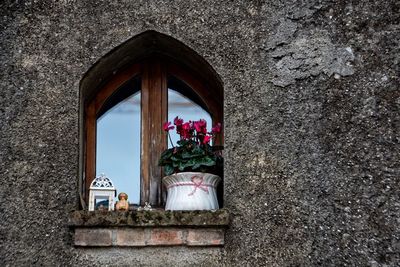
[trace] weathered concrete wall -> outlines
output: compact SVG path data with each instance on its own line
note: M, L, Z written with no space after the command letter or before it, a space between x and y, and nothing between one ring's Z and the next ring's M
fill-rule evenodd
M400 4L396 1L268 1L71 1L2 1L0 5L0 171L1 175L0 246L0 265L5 266L46 265L98 265L102 262L112 265L174 265L206 265L251 266L324 265L394 266L400 263L400 183L399 158L400 100L399 81ZM226 160L225 171L226 205L232 213L233 221L226 237L227 244L223 250L176 248L143 249L138 251L127 249L76 249L71 246L71 233L67 226L67 213L76 207L79 140L78 129L79 83L84 73L100 58L116 46L146 30L154 30L170 35L194 49L214 67L224 81L225 101Z

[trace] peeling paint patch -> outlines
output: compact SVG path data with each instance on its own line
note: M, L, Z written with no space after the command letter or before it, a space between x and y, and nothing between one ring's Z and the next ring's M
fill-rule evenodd
M271 68L272 75L271 80L275 85L284 87L295 83L295 81L323 74L330 76L334 74L336 77L347 76L354 74L352 63L355 58L351 47L337 47L331 40L328 33L322 31L311 35L306 34L302 34L294 38L284 34L277 34L278 37L282 35L283 39L273 40L272 46L266 45L268 60L272 61ZM286 42L288 38L291 42ZM291 29L296 28L292 25Z

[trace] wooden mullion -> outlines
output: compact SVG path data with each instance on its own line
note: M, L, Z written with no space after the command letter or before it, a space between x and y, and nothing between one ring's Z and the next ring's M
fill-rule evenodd
M142 83L142 133L141 164L141 175L142 179L141 188L141 205L147 202L154 206L159 206L162 204L161 195L162 197L161 178L162 174L161 169L158 165L158 159L162 152L167 147L166 136L162 129L162 124L167 120L167 95L166 72L161 62L154 60L149 60L144 64Z
M141 181L140 200L140 204L144 206L144 202L148 202L149 198L149 171L148 167L149 161L149 144L150 136L149 138L150 131L149 126L150 122L148 114L150 113L149 100L149 91L150 93L149 82L150 79L148 67L144 65L142 74L141 97L141 156L140 158L141 162L140 166L141 170Z

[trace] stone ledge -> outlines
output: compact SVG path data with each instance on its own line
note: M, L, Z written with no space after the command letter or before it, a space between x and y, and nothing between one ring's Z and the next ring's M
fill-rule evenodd
M75 211L70 214L68 223L70 227L95 227L118 226L141 227L179 226L180 227L227 227L229 224L229 212L225 209L219 209L221 210L209 211L166 211L162 210L142 211L131 211L127 212L115 211Z
M229 214L227 210L222 209L215 211L164 211L160 210L146 211L116 212L100 211L87 212L89 211L75 211L70 214L69 222L69 226L74 229L74 245L82 247L134 247L157 246L223 246L225 230L229 223Z

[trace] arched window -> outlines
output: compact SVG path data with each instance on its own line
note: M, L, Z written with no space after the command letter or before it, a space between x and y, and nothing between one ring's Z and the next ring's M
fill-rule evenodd
M168 145L166 136L162 129L162 123L177 116L187 120L197 120L203 117L210 124L223 121L222 87L217 76L210 66L195 52L171 37L152 31L137 36L113 51L91 69L81 83L81 105L84 129L81 133L84 141L81 147L82 197L87 198L89 185L94 178L102 173L110 177L119 190L128 193L130 202L143 205L145 201L154 206L162 206L164 201L161 181L162 169L157 163L162 152ZM110 68L109 62L115 62Z

